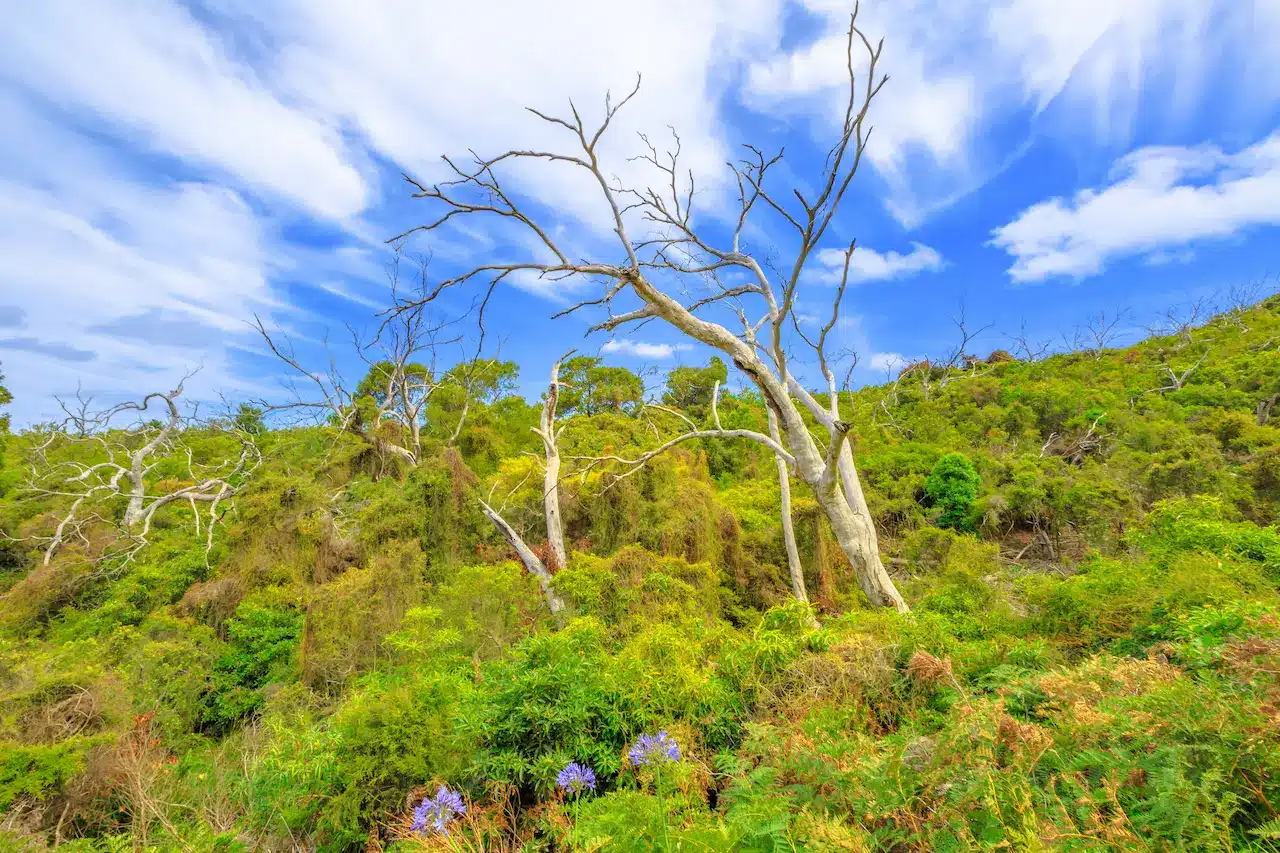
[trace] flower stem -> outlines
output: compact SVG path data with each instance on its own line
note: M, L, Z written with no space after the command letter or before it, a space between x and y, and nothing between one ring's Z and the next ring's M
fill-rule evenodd
M665 794L662 783L662 778L661 763L654 764L655 770L655 786L659 801L661 815L663 842L662 848L665 852L671 850L669 838L668 821L668 816L665 801Z

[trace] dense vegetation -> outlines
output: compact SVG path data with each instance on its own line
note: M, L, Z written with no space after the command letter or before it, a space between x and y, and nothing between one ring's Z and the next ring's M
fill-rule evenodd
M263 454L212 540L192 529L191 510L179 500L157 512L146 548L123 555L91 527L46 562L36 537L51 535L68 498L24 489L24 470L41 460L93 462L91 446L49 442L47 430L0 431L0 712L0 848L22 850L587 850L1280 850L1280 430L1270 413L1280 391L1280 299L1133 345L1021 361L1001 352L951 369L916 364L893 384L850 393L855 455L886 556L913 612L868 608L804 484L793 483L796 529L814 611L790 599L773 456L748 441L689 441L621 480L602 466L566 471L561 502L571 558L553 581L568 608L558 620L477 506L504 494L506 518L539 543L538 408L511 394L514 365L490 365L490 380L455 439L456 397L433 397L416 464L333 426L266 429L248 406L234 420ZM641 381L630 372L581 356L564 363L562 455L636 454L653 445ZM672 371L664 402L701 421L724 363ZM723 393L718 411L725 426L766 427L758 397ZM206 424L183 437L198 463L226 452L226 430ZM185 468L158 466L153 490L181 489ZM376 364L360 399L378 393Z

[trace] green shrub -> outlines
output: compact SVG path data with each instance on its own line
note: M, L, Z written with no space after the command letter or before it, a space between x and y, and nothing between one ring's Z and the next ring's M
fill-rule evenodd
M925 482L924 494L927 500L940 513L936 523L941 527L972 531L971 509L978 496L980 478L972 462L963 454L952 453L942 456L932 468Z

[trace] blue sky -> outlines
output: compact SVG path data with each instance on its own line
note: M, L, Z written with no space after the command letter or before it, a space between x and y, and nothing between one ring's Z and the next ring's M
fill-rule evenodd
M281 396L282 367L266 357L248 322L256 314L288 333L307 362L323 368L327 346L353 383L359 373L345 326L368 327L388 299L385 239L431 217L427 204L408 198L401 171L429 180L441 177L439 155L557 144L523 106L561 112L569 97L596 114L606 90L625 91L640 72L645 82L603 149L611 171L635 186L652 179L633 161L640 129L660 141L674 125L697 181L699 214L713 232L733 205L725 162L743 141L788 152L782 184L813 178L840 112L844 33L851 4L829 0L659 0L642 4L326 0L78 3L48 0L8 9L0 45L0 357L19 425L55 416L54 395L84 390L106 399L169 388L188 368L203 366L188 386L190 398ZM1056 339L1101 310L1127 309L1124 332L1135 338L1167 308L1280 273L1280 0L864 0L859 23L886 43L883 64L891 79L873 109L874 141L828 247L858 237L854 283L844 298L840 344L860 352L859 382L879 381L898 361L947 350L961 301L973 326L992 325L973 349L1001 348L1024 321L1034 336ZM520 362L525 393L536 397L550 362L570 345L632 368L703 362L707 354L653 323L631 333L582 339L588 318L550 316L591 288L528 280L500 287L488 320L503 357ZM609 240L597 193L573 175L554 168L519 168L503 178L576 252L605 258ZM529 251L509 230L478 221L415 241L411 250L432 253L432 275ZM818 263L802 287L802 308L823 314L833 291ZM777 222L763 218L753 231L753 246L785 257L788 246ZM439 307L446 314L467 304L461 296Z

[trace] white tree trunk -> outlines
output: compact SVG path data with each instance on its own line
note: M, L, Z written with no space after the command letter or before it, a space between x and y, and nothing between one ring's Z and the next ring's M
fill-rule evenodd
M815 490L818 502L829 520L834 534L843 552L850 561L860 587L873 604L893 607L900 612L907 612L909 608L891 580L880 559L874 526L869 517L855 512L842 492L836 489L823 494Z
M549 570L553 573L567 565L567 554L564 540L558 489L561 464L555 429L555 418L559 392L558 374L561 361L557 361L552 367L550 380L541 418L539 433L543 441L545 458L544 465L543 502L548 544Z
M808 603L809 599L803 574L803 568L798 549L795 534L791 508L790 473L788 464L782 456L775 454L775 462L779 479L781 503L781 520L791 582L794 597L801 602ZM781 442L776 417L770 408L768 412L770 433L773 440Z
M514 528L503 519L501 515L486 503L481 500L481 506L485 514L493 523L516 552L524 567L536 577L552 614L559 614L564 608L564 603L551 586L552 576L543 563Z
M647 303L652 312L691 337L726 353L757 387L777 417L788 446L795 460L797 473L810 487L830 523L839 545L851 564L860 586L875 606L892 606L901 613L909 609L881 563L873 521L858 489L852 499L861 505L854 507L843 493L839 471L839 453L834 459L826 460L814 440L795 400L788 391L791 377L785 373L780 381L761 360L753 348L723 327L694 316L672 298L640 276L630 281L638 296ZM840 455L848 447L842 435L837 439L832 424L832 441L841 441Z
M860 487L846 439L842 436L832 439L840 441L841 446L834 459L824 459L808 430L793 399L783 392L779 396L787 407L779 412L796 462L797 472L810 487L829 522L839 545L852 567L860 587L872 603L879 606L892 606L901 613L909 609L881 562L874 524ZM842 465L840 459L849 453L847 464ZM846 495L844 482L850 483L850 492Z

